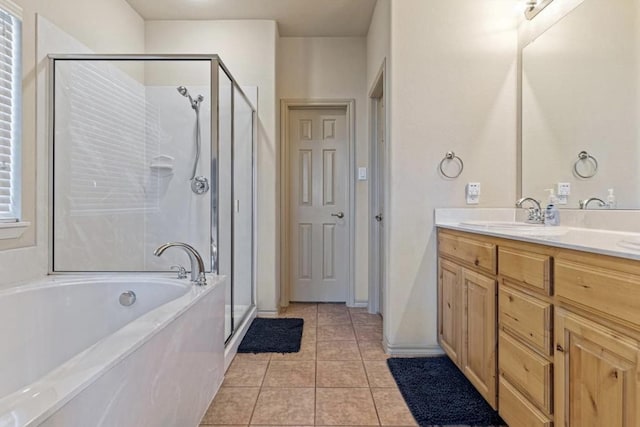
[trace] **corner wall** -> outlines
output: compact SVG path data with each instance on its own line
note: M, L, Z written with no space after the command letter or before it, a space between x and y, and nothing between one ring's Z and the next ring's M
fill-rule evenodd
M46 103L46 94L36 92L37 75L46 70L46 62L36 63L36 14L42 15L94 51L102 53L138 53L144 51L144 20L123 0L93 0L89 2L77 0L14 0L23 10L23 136L22 147L23 169L23 218L32 224L20 239L0 241L0 287L16 282L42 277L47 273L47 177L46 140L37 140L37 133L47 124L36 121L37 104ZM116 22L119 31L113 31Z
M437 352L437 270L436 233L433 220L435 208L465 206L465 183L480 182L482 186L480 207L512 206L516 196L516 128L517 51L516 12L512 0L487 0L480 2L453 0L442 2L431 0L391 0L391 15L390 102L390 154L389 245L387 309L384 334L387 348L393 352ZM463 174L456 180L443 179L438 172L438 164L448 150L454 151L466 162Z
M366 83L366 39L362 37L322 37L288 38L282 37L278 44L279 53L277 73L278 87L278 100L287 99L355 99L355 118L356 122L355 161L356 170L360 167L369 167L368 134L367 130L368 116L367 109L368 103ZM356 304L365 304L368 299L368 239L369 203L368 199L369 181L356 181L355 190L355 263L355 291L354 295Z

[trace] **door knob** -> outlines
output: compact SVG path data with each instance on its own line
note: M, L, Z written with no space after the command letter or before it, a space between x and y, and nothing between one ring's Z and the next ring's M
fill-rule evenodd
M344 218L344 214L343 212L339 212L337 213L333 213L330 215L336 217L340 219Z
M381 222L383 219L383 218L382 214L379 214L375 216L375 218L377 222Z

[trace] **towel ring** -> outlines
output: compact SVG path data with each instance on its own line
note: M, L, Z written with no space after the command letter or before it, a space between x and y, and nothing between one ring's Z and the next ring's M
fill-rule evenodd
M574 164L574 171L576 175L582 178L591 178L597 174L598 168L598 163L597 159L586 151L581 151L578 155L578 160ZM592 174L583 174L579 172L578 167L581 161L589 161L594 165Z
M463 171L464 166L463 160L452 151L450 151L445 154L445 157L441 161L439 165L439 169L442 175L448 178L456 178L460 176ZM457 174L453 175L448 175L443 169L444 163L448 161L453 161L451 160L456 160L459 162L460 168Z

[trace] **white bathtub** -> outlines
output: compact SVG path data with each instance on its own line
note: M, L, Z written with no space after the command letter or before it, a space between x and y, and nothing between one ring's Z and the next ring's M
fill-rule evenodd
M207 287L195 287L187 280L137 275L110 275L106 276L52 276L43 281L0 291L0 427L40 426L81 427L93 426L116 427L197 426L222 381L224 373L224 278L211 276ZM133 305L126 307L119 303L119 296L130 289L138 297Z

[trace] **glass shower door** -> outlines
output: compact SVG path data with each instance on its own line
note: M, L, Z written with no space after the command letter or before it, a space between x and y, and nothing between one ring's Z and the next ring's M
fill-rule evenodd
M239 325L253 304L253 248L254 174L254 159L253 155L254 127L254 114L250 103L239 89L234 88L234 116L233 167L234 221L233 225L234 235L234 297L233 302L234 322Z
M212 216L212 190L197 194L191 188L194 176L212 183L211 105L214 91L211 86L211 59L167 60L88 58L54 59L53 102L53 249L52 270L58 272L169 271L170 265L181 264L189 268L188 260L182 251L168 251L160 258L153 256L154 249L166 242L179 241L193 245L203 257L207 271L212 271L211 239L208 232Z
M219 219L218 238L218 274L227 276L225 295L225 339L229 339L232 335L234 330L233 307L233 284L235 280L232 269L233 261L232 238L232 223L233 219L232 206L232 158L233 136L233 82L220 66L218 73L219 99L218 107L219 111L218 159L219 163L218 204Z

